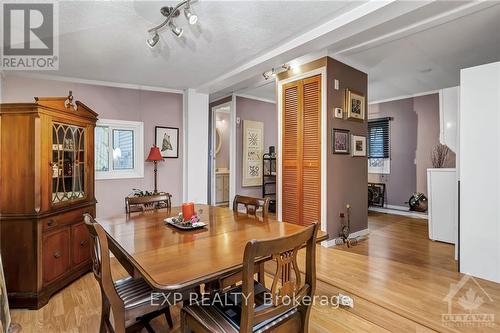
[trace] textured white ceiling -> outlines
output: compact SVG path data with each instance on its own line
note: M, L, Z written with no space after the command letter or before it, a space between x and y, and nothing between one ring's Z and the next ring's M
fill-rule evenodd
M182 39L176 39L168 29L163 31L158 47L152 50L146 44L147 30L163 21L159 9L166 4L175 6L176 2L166 1L105 2L77 1L63 1L59 5L60 28L60 70L52 75L179 89L198 86L218 76L272 48L316 26L363 3L361 2L332 1L320 2L294 1L248 1L228 2L200 1L191 6L199 17L199 25L189 26L182 14L175 22L185 30Z
M369 83L368 95L369 101L376 101L411 95L453 86L459 85L460 75L460 69L479 65L491 62L500 61L500 4L499 4L435 26L385 42L364 44L367 40L374 39L388 32L397 31L396 27L400 28L414 23L418 20L415 13L398 18L398 23L389 22L330 47L329 51L330 55L368 73ZM258 88L245 90L245 94L261 98L274 99L274 85L267 85ZM427 8L422 8L429 12L418 13L428 18L433 12ZM443 6L443 3L438 3L434 6ZM351 47L357 44L363 47ZM339 53L343 49L348 50ZM435 11L436 7L430 8Z
M500 4L475 13L417 33L412 35L359 51L349 52L342 54L342 59L347 61L352 65L367 71L369 80L369 100L374 101L419 93L459 85L460 75L460 69L475 66L500 60Z

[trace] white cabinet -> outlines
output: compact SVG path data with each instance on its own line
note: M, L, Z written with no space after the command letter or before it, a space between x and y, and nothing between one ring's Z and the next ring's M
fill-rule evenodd
M433 240L455 244L458 222L457 201L458 203L457 183L456 170L453 168L441 168L439 169L427 169L428 205L428 216L429 238Z
M227 173L217 173L216 176L216 204L228 202L229 200L229 174Z

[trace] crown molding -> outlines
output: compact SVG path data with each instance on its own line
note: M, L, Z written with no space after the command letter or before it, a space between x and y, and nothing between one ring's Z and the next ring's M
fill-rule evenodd
M235 94L236 97L240 97L250 99L259 101L264 102L275 104L276 104L276 101L274 100L263 98L258 97L250 95L244 94Z
M22 77L36 79L52 80L56 81L69 82L83 84L103 86L119 88L149 91L161 92L179 94L183 94L184 90L152 86L142 85L127 83L121 83L109 81L93 80L71 77L44 74L20 72L11 72L5 75L5 77Z

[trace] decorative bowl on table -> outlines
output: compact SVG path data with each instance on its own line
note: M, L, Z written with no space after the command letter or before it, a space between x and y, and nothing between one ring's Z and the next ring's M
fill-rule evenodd
M169 217L164 220L166 224L171 225L177 228L184 230L191 230L205 227L207 224L203 222L201 222L199 216L195 214L191 218L187 219L184 219L183 213L179 213L178 215L179 216Z

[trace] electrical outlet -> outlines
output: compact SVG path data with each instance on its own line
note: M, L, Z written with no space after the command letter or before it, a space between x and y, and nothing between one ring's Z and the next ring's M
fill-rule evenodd
M340 218L344 218L345 216L346 215L342 212L340 212L339 215Z
M339 80L335 79L334 80L334 88L335 90L339 90Z
M350 296L344 295L340 293L339 293L338 297L339 301L339 305L342 306L353 308L354 307L354 303L352 298Z

